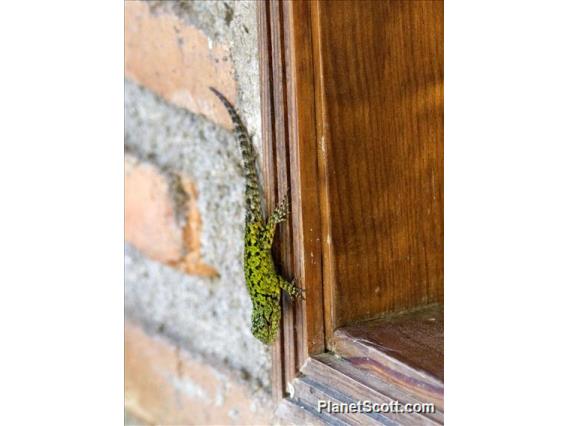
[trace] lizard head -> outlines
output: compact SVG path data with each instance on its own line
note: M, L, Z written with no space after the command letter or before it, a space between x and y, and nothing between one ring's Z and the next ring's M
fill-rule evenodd
M253 335L264 344L271 344L274 340L279 330L280 318L280 306L275 306L273 309L270 305L266 305L259 309L253 309L252 318L252 325L251 330Z

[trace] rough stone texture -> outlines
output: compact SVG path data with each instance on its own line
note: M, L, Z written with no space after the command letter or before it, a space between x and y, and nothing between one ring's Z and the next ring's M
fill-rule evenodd
M147 89L126 80L125 85L125 143L127 153L168 173L172 171L189 179L195 187L197 211L202 221L200 244L202 261L220 273L217 278L188 275L146 257L130 245L126 246L125 305L127 317L142 325L149 332L164 336L184 350L205 356L210 363L229 367L240 373L253 392L265 392L269 389L270 365L269 349L256 340L249 332L251 305L243 277L244 182L238 145L229 131L203 117L169 103ZM237 84L237 106L253 135L254 144L259 147L260 119L255 3L244 2L149 2L153 15L172 14L185 24L200 29L212 42L229 46L229 57L234 65Z
M172 14L179 18L181 22L199 29L208 36L211 42L229 46L229 57L234 67L237 90L238 106L250 132L254 135L260 135L261 124L260 117L260 95L256 11L256 2L243 0L235 1L167 1L154 0L146 2L150 5L150 10L156 14ZM232 99L230 93L227 98Z
M132 244L150 258L175 267L189 274L208 276L218 276L218 272L201 260L201 234L202 222L197 203L197 193L194 183L187 177L171 171L165 175L160 174L157 168L148 163L137 161L134 157L127 155L125 161L125 240Z
M272 417L272 405L267 394L257 394L253 396L250 388L242 378L237 377L230 371L210 365L204 360L182 350L177 346L162 338L149 336L139 327L127 322L125 326L125 405L128 412L135 413L137 418L149 424L168 424L172 425L209 424L222 425L269 424Z
M126 266L125 301L127 313L153 329L159 328L184 346L223 360L233 367L241 369L264 386L268 386L269 357L267 350L249 332L251 304L243 278L243 238L244 204L243 196L244 180L241 175L237 144L230 133L200 117L167 104L146 90L126 81L125 101L126 149L141 158L149 159L164 170L175 170L188 176L197 185L197 205L202 218L201 249L203 261L217 270L220 277L207 279L195 276L187 276L146 258L129 246L126 251Z
M229 128L230 120L223 108L209 90L210 85L225 93L229 99L234 101L236 86L233 74L233 65L230 59L228 46L224 43L211 41L201 30L186 24L172 13L152 13L148 3L141 1L130 1L125 3L125 73L127 77L149 88L171 102L194 112L203 114L209 118Z

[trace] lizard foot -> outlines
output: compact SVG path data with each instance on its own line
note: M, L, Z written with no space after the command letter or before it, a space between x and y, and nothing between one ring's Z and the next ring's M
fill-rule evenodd
M296 299L299 298L303 300L305 300L305 290L301 288L296 285L296 281L295 279L290 282L287 281L283 279L282 278L280 282L280 286L292 299Z

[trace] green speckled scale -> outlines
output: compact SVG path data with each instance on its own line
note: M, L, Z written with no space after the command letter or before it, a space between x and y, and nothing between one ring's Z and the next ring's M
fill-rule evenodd
M276 225L286 219L289 209L288 202L286 198L278 205L267 221L263 217L261 208L259 179L256 171L254 149L249 135L234 107L223 95L214 88L210 88L213 92L222 102L230 114L240 146L243 159L246 182L246 218L244 259L245 279L248 291L253 305L251 330L254 336L265 344L271 344L277 336L281 315L280 298L281 288L293 298L301 296L301 290L278 274L273 261L271 251Z

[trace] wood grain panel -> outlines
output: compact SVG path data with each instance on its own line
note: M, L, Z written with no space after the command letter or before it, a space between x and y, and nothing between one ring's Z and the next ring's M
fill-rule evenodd
M327 262L332 271L326 281L330 322L326 334L346 324L375 317L381 313L399 311L443 300L443 3L439 1L339 1L335 2L317 2L315 12L318 23L317 49L322 107L321 144L321 168L327 170L326 186L329 217Z

